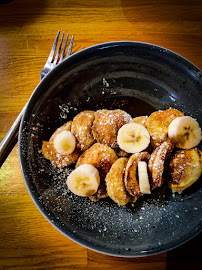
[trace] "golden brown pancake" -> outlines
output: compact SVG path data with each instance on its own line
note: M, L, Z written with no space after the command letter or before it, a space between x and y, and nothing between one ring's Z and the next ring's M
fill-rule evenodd
M148 152L139 152L141 153L136 153L132 155L129 159L126 167L124 181L126 189L131 196L138 196L142 195L140 191L138 177L137 168L138 170L138 162L140 161L144 161L148 162L150 155Z
M105 184L104 180L112 165L118 158L114 150L108 146L103 144L97 143L95 143L95 144L83 153L79 158L77 162L76 167L77 167L83 164L88 164L92 165L96 168L98 169L100 176L100 181L101 179L100 185L96 194L90 197L94 200L107 196Z
M107 192L110 198L115 202L120 205L125 205L130 202L132 201L134 202L138 199L136 198L132 198L126 190L124 183L124 175L125 169L127 162L127 158L122 157L115 161L112 166L109 172L106 177L106 186Z
M117 139L117 135L118 131L124 124L129 123L132 119L132 118L129 114L122 110L116 109L118 110L108 110L104 109L106 110L98 110L95 114L95 118L92 129L93 135L97 142L104 144L106 144L111 147L114 148L118 148Z
M167 109L169 110L160 111L156 111L151 114L148 119L146 125L151 137L151 143L153 147L154 148L158 147L161 143L167 140L168 136L168 128L170 124L175 118L180 117L185 115L177 109Z
M57 129L52 135L49 141L43 141L42 146L42 152L45 158L51 161L52 165L57 166L55 167L62 168L68 166L76 162L79 157L81 153L82 152L78 149L75 149L74 152L68 155L62 155L57 152L54 147L54 143L53 143L56 136L58 134L62 131L67 130L65 131L70 131L71 129L72 121L69 121L62 126Z
M95 144L95 140L92 133L92 127L95 116L95 112L93 111L83 111L75 116L72 123L71 130L76 139L76 147L82 149L80 150L84 151L91 147L94 142Z
M175 155L173 156L169 165L170 179L169 177L168 186L173 190L171 191L176 192L180 193L184 190L189 187L198 180L201 175L202 171L202 153L199 149L195 148L187 150L181 150L175 153Z
M150 182L152 187L152 189L159 187L163 184L164 180L164 172L167 166L170 157L174 148L173 144L169 141L171 140L168 140L164 142L155 149L151 155L150 160L149 158L148 166L150 178Z

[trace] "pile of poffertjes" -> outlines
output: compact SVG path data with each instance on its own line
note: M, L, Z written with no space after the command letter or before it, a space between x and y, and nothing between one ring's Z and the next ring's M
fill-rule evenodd
M69 121L55 131L52 135L49 141L43 141L42 148L42 152L45 158L49 160L54 167L63 168L76 163L75 169L71 172L67 178L67 185L71 192L79 196L86 196L95 201L109 196L113 201L120 205L125 205L130 202L133 203L141 196L145 194L150 194L152 189L159 188L166 181L171 191L180 193L184 190L189 187L200 178L202 171L202 151L195 147L200 143L202 138L201 129L197 121L193 118L185 115L177 109L171 108L163 111L155 111L149 116L141 116L133 118L126 112L122 110L109 110L105 109L96 111L85 111L81 112L74 117L73 121Z

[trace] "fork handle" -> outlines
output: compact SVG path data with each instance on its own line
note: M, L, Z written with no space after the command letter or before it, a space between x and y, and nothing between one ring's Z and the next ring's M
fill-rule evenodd
M0 144L0 167L1 167L7 157L8 156L15 145L17 141L17 137L22 116L26 108L27 104L26 104L18 116L9 130L5 136Z

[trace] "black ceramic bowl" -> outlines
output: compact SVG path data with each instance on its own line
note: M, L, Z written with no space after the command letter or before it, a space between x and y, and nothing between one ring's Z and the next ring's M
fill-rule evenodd
M202 190L201 179L183 193L173 196L165 185L161 188L153 191L151 195L141 197L133 206L120 207L107 198L95 203L86 198L75 196L68 189L65 182L69 172L73 167L60 170L52 167L48 160L44 159L41 152L42 141L47 140L56 129L67 121L72 120L77 113L84 110L95 110L103 108L113 109L120 108L130 113L133 117L141 115L148 115L156 110L174 107L196 118L202 127L202 99L201 92L202 86L201 71L190 62L178 55L166 49L154 45L137 42L114 42L94 46L76 53L56 67L43 79L34 92L29 103L21 123L19 138L19 151L21 167L26 186L35 204L50 223L66 236L79 244L96 251L116 256L134 257L155 254L171 249L187 241L201 231L202 211Z

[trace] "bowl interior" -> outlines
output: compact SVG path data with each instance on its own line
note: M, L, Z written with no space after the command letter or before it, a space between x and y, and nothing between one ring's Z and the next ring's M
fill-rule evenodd
M66 178L74 166L63 169L54 168L42 155L41 148L43 140L49 140L50 136L59 126L72 119L78 113L83 110L112 109L122 108L133 116L148 115L154 111L173 107L196 118L202 127L201 72L190 62L168 50L148 44L133 42L113 42L92 47L75 54L63 62L47 75L34 92L24 116L21 126L19 140L20 158L24 179L31 196L40 210L54 226L71 239L91 249L116 256L126 256L133 257L159 253L177 246L190 239L201 230L202 206L201 196L202 192L201 180L182 194L173 196L164 184L162 188L153 191L152 195L146 195L141 198L132 206L120 207L108 199L104 199L96 203L91 202L88 198L84 198L73 195L66 186Z

